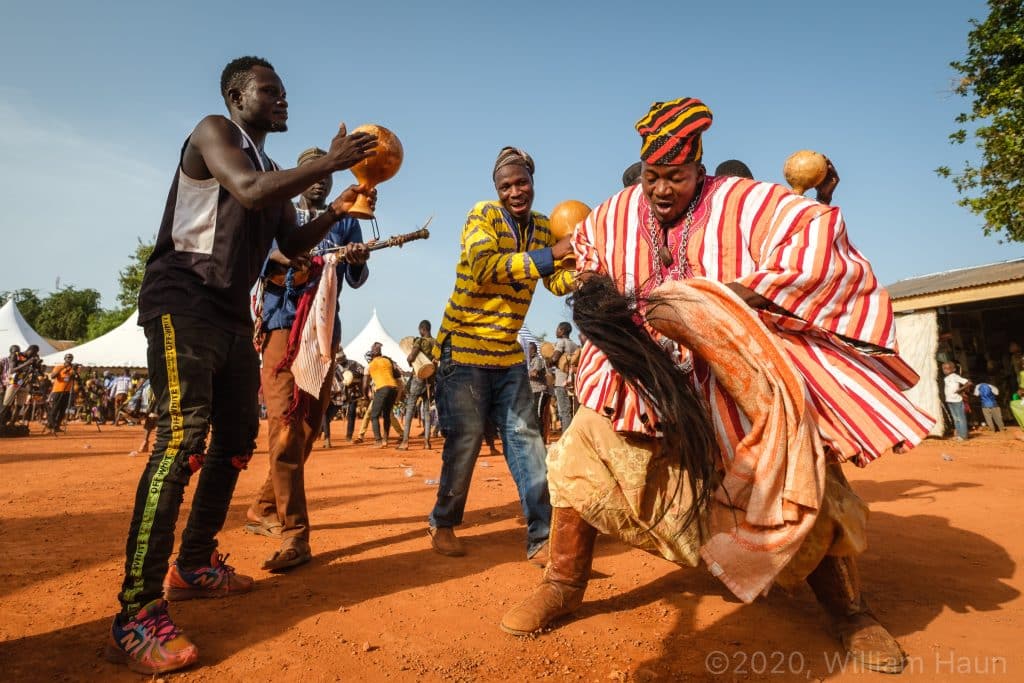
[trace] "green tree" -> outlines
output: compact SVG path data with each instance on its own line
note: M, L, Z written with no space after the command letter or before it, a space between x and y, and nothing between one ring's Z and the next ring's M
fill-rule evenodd
M16 290L0 292L0 305L4 304L9 298L13 298L22 316L30 327L35 328L37 318L41 309L42 303L35 290L27 289L24 288Z
M93 289L84 289L80 290L67 286L51 294L43 300L34 328L43 336L55 339L72 340L84 339L87 333L90 317L99 311L100 293Z
M84 333L84 340L90 340L103 335L120 325L130 316L137 306L138 296L145 270L145 265L154 248L154 243L144 243L140 238L134 253L128 257L132 260L119 273L119 282L120 290L117 299L121 306L109 309L101 309L97 306L88 316Z
M946 165L935 170L940 176L950 178L961 197L957 203L984 217L984 231L986 235L1003 232L1010 241L1024 241L1024 106L1024 0L989 0L989 15L982 23L973 18L970 22L973 28L968 35L968 50L965 59L950 64L962 76L953 91L972 101L971 111L957 116L956 123L961 127L948 137L952 144L959 145L968 141L970 127L974 126L973 135L981 152L981 164L965 162L962 171L956 174Z
M138 298L147 261L154 250L155 241L145 243L139 238L135 253L131 256L132 260L119 274L120 293L117 298L119 304L127 310L125 317L138 306Z

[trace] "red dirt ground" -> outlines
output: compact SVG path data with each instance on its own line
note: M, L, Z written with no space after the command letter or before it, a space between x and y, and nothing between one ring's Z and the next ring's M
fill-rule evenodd
M308 464L307 482L313 525L314 562L287 575L269 575L258 568L274 542L243 533L244 511L265 473L266 453L258 454L240 480L220 544L234 566L257 578L256 591L239 597L174 604L171 614L201 648L198 667L162 677L168 681L495 680L878 680L882 675L841 669L838 651L808 588L790 596L777 590L751 606L743 606L703 569L682 569L607 539L599 539L594 578L578 615L537 638L517 640L497 628L502 614L538 581L541 571L524 561L525 532L513 482L501 457L480 458L461 535L469 549L466 558L445 558L432 552L424 523L437 489L424 481L438 477L440 450L426 451L418 438L409 452L349 446L315 450ZM854 487L871 505L870 547L861 562L866 592L874 608L912 657L902 680L1024 680L1020 504L1024 486L1024 443L1013 433L980 435L963 444L931 440L907 455L889 455L864 470L847 468ZM139 428L71 426L69 435L0 439L0 679L137 681L144 678L102 660L101 651L116 604L132 498L145 458L127 455L139 440Z

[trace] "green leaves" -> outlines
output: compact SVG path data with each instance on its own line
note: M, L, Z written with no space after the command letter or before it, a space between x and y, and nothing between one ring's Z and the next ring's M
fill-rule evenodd
M79 290L69 286L53 293L42 301L42 306L35 322L35 329L41 336L61 340L78 340L85 338L90 317L100 311L99 303L100 295L98 291L88 288Z
M1024 241L1024 137L1024 0L989 0L990 14L984 21L971 20L966 59L950 63L962 75L954 89L955 93L971 100L971 110L956 117L955 122L963 127L949 135L950 144L964 144L970 136L976 139L982 158L980 166L966 161L961 171L955 174L948 166L937 167L936 172L940 177L950 178L961 197L958 204L983 217L985 234L1002 234L1011 241Z
M90 340L102 335L124 322L135 309L146 263L154 247L154 242L145 243L140 238L131 262L119 273L120 290L118 297L119 307L104 310L100 306L100 294L94 289L77 289L71 286L65 287L41 299L35 290L23 289L0 293L0 304L12 295L25 321L41 335L50 339L82 341Z
M35 322L41 309L42 301L38 296L35 290L24 288L22 289L0 292L0 304L5 303L9 298L13 297L20 313L30 327L35 328Z
M134 307L127 307L119 309L101 310L93 314L89 319L86 332L86 337L89 341L105 334L123 323L134 310Z
M132 256L132 262L119 272L120 293L118 295L118 302L130 313L138 304L138 297L147 261L154 249L155 242L144 243L139 237L135 252Z

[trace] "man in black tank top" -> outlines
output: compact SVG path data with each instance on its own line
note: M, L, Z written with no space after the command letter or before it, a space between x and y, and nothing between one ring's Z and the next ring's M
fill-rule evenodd
M144 674L171 671L195 663L199 650L169 619L166 600L218 597L251 590L253 579L236 574L218 553L216 536L224 522L238 476L252 455L258 430L259 359L253 347L249 297L273 239L288 258L309 251L351 206L360 193L375 195L356 185L346 189L324 213L298 230L292 198L325 176L350 167L373 153L377 138L361 132L349 136L343 123L324 156L291 170L279 170L262 149L268 133L286 131L288 108L283 84L268 61L247 56L230 62L222 73L221 88L230 116L205 116L184 143L153 253L147 264L139 301L139 320L147 335L149 375L158 413L156 445L139 483L126 548L125 575L106 655ZM198 483L176 563L169 568L175 526L185 486L198 470ZM356 263L365 262L369 254L364 245L348 256Z

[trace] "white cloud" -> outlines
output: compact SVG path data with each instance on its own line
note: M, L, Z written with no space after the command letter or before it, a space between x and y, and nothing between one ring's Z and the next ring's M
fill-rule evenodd
M132 186L146 186L153 183L165 184L166 173L134 156L131 151L103 138L77 130L67 122L25 104L11 104L18 99L16 92L0 89L0 148L6 160L17 158L36 167L47 167L47 174L95 172L104 178L126 183ZM9 164L1 172L4 176L14 173L24 178L27 174ZM57 167L49 167L49 163L55 163ZM110 128L100 133L111 133Z
M27 287L49 292L59 276L61 283L98 289L104 296L104 305L113 305L117 289L116 276L134 249L136 237L147 239L156 233L174 162L159 169L131 149L104 136L117 135L116 106L109 124L97 132L80 130L60 116L38 107L25 92L0 89L0 156L5 162L0 168L0 199L5 208L0 219L5 243L5 265L0 271L0 290Z

